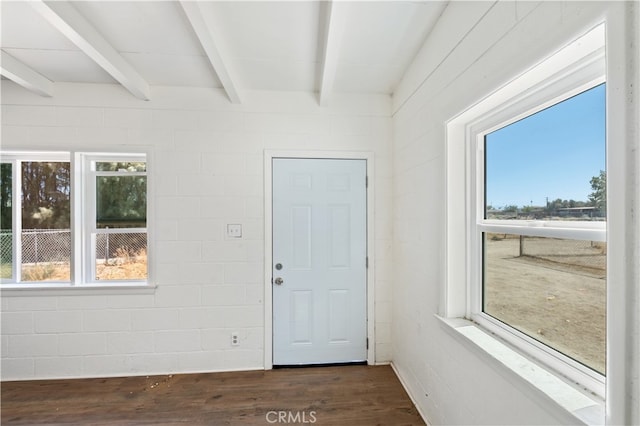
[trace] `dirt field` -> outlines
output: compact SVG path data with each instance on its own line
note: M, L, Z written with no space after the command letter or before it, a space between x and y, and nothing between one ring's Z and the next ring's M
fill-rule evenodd
M586 250L591 253L580 253L574 248L574 256L570 256L562 251L563 240L559 240L558 253L542 257L519 256L519 238L487 238L485 252L488 260L485 273L485 312L511 325L534 338L558 349L571 357L601 373L605 373L606 303L606 289L605 272L599 265L604 265L605 249L601 244ZM572 257L582 257L582 261L570 261Z

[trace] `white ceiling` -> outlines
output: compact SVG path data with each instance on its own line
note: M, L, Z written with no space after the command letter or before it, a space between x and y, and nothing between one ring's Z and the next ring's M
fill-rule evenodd
M391 94L447 4L443 1L311 1L225 1L197 2L157 1L77 1L71 2L25 1L0 1L1 23L2 75L40 94L51 95L56 82L121 83L140 99L149 98L154 85L224 88L233 102L241 102L243 90L303 91L320 93L320 99L334 93L370 93Z

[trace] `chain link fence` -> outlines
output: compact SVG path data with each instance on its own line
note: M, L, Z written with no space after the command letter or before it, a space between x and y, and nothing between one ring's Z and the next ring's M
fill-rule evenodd
M60 262L69 262L71 253L71 230L27 229L22 231L22 264L30 264ZM130 259L139 256L146 256L147 242L147 233L106 233L96 235L96 258L107 263L120 258ZM5 264L12 264L12 232L4 232L0 232L0 263Z
M22 264L31 264L57 262L69 262L71 251L71 235L70 230L38 229L27 229L22 231ZM2 231L0 234L0 261L3 265L12 263L13 258L12 247L12 231Z
M107 265L129 263L134 262L141 258L146 258L147 242L147 233L104 233L96 235L96 261Z
M65 281L69 279L70 273L71 243L71 233L69 229L23 229L20 235L22 247L21 252L21 268L23 281L41 281L56 280ZM12 266L13 262L13 235L10 230L0 231L0 278L7 279L13 276Z
M57 263L69 263L71 255L71 233L69 229L60 230L56 229L26 229L22 231L22 264Z
M4 231L0 231L0 279L4 279L11 278L12 274L12 264L13 260L12 245L12 232L3 230Z
M12 262L13 255L12 250L12 235L13 235L11 231L0 231L0 262L2 265L9 264L9 266Z
M147 278L147 233L117 233L100 233L96 235L96 255L95 280L142 280Z

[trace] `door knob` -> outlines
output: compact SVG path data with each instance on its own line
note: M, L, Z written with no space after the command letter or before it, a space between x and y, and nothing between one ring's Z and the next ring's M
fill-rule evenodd
M274 283L278 285L282 285L283 281L284 280L280 277L279 277L275 278L275 279Z

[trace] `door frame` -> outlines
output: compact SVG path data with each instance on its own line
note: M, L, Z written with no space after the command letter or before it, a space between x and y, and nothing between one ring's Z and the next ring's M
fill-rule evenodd
M375 362L375 271L374 196L374 154L370 152L340 151L330 151L264 150L264 205L265 209L264 214L264 283L265 287L264 296L264 366L266 370L273 368L273 285L271 281L272 277L273 254L272 187L272 159L277 158L304 159L343 159L366 160L367 185L366 192L367 254L368 260L366 290L367 306L366 313L368 346L367 351L367 364L372 366Z

